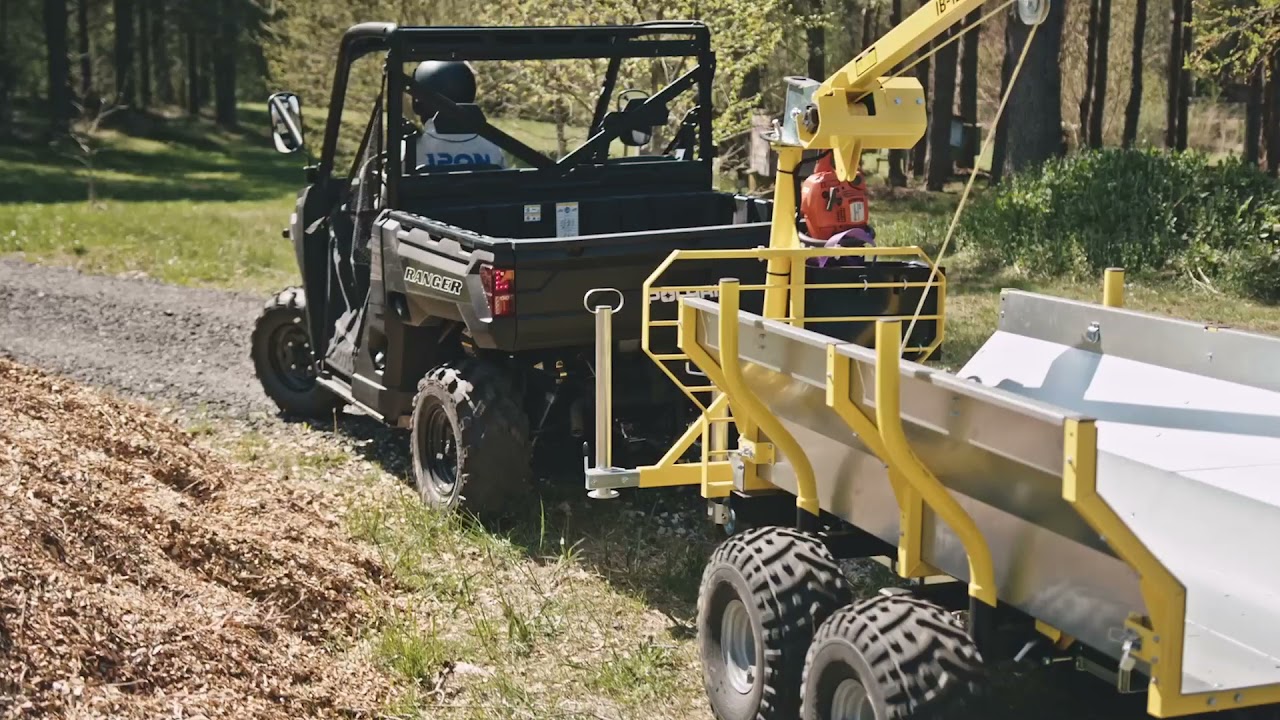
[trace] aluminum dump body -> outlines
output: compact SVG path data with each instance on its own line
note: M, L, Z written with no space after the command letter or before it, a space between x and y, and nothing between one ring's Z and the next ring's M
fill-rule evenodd
M1272 557L1280 532L1280 341L1053 298L1006 292L1000 329L957 376L910 362L900 362L901 420L912 451L973 519L991 551L999 599L1115 659L1123 655L1127 618L1148 615L1139 575L1070 498L1064 463L1070 427L1097 418L1097 491L1128 529L1187 589L1181 694L1221 691L1280 683L1280 564ZM831 368L847 368L850 400L868 417L875 417L875 351L744 312L738 318L738 360L750 389L801 445L813 465L820 507L896 546L900 540L900 511L885 464L830 406ZM970 579L966 551L955 532L926 508L920 556L926 563L958 579ZM719 357L719 305L691 298L683 304L695 317L697 345ZM796 493L794 467L784 458L758 469L765 480ZM828 353L852 361L835 366Z
M1012 292L1004 294L1000 329L961 371L959 376L1097 418L1099 490L1137 535L1187 588L1187 623L1184 660L1184 693L1280 683L1280 562L1272 553L1280 544L1280 339L1054 298Z

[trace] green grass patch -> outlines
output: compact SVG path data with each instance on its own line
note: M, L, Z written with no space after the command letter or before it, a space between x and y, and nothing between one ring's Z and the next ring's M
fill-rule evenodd
M592 687L612 697L641 702L665 697L675 691L678 685L676 654L672 646L659 644L650 639L642 641L630 648L613 651L600 667L592 680Z
M433 626L423 627L410 615L393 615L383 619L373 641L373 656L385 667L414 685L426 685L443 670L451 655L449 647L437 635Z

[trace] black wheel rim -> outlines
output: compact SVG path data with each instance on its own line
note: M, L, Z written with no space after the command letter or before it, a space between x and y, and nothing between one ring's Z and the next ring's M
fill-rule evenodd
M457 448L452 425L447 414L440 405L432 405L427 411L419 448L419 454L427 479L434 487L438 496L446 499L452 495L456 481L457 457Z
M270 360L273 372L288 389L297 392L307 392L315 385L315 374L313 364L313 355L307 334L303 328L299 318L293 322L281 325L272 332L270 340Z

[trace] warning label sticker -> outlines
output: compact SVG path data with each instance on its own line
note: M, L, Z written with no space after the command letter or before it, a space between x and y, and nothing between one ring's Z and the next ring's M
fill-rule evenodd
M556 237L574 237L579 235L579 202L556 203Z

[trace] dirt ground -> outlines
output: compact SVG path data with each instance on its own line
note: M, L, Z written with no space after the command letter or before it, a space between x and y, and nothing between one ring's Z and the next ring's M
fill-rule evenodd
M358 632L374 599L390 585L376 556L350 540L340 521L339 497L328 488L262 476L197 445L191 436L149 409L0 358L0 592L0 717L218 718L367 717L385 703L391 684L360 654Z

